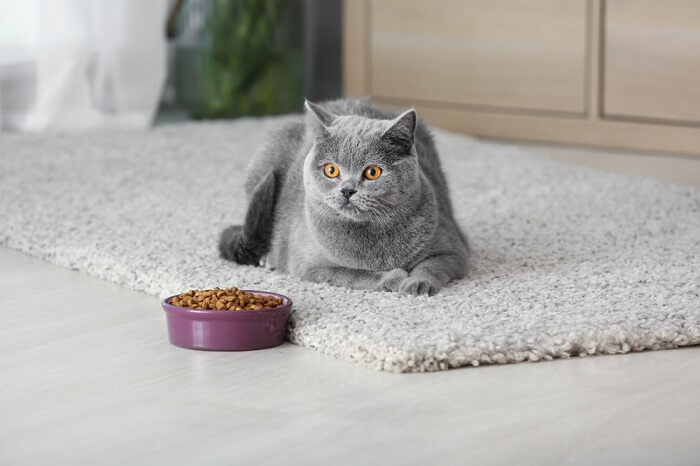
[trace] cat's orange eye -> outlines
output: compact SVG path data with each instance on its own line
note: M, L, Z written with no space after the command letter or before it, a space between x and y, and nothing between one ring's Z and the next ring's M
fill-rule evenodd
M382 173L382 169L380 167L376 166L368 166L364 171L363 175L366 179L373 180L377 179L381 174Z
M338 167L333 163L328 163L324 165L324 173L327 177L332 178L338 177L340 175L340 171Z

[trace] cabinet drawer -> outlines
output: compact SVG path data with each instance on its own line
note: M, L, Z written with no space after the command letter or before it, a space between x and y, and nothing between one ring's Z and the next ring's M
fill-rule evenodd
M585 87L587 6L585 0L431 0L372 0L370 6L369 42L370 65L369 90L374 96L505 108L577 113L585 112Z
M607 0L605 4L604 85L603 115L620 118L663 120L700 124L700 0Z

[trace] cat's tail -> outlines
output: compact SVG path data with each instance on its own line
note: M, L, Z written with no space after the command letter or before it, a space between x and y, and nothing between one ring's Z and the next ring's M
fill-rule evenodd
M260 259L268 252L272 237L274 213L277 189L276 177L273 171L269 171L258 183L253 190L246 215L244 225L234 225L225 229L221 235L219 245L221 257L241 264L254 265L259 265Z

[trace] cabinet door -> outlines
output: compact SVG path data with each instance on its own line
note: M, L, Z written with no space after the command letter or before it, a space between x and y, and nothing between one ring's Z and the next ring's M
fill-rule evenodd
M372 0L370 10L369 40L370 64L370 91L375 96L506 108L581 113L585 112L585 84L587 3L583 0Z
M700 123L700 0L607 0L605 4L604 63L604 115L620 118L661 120Z

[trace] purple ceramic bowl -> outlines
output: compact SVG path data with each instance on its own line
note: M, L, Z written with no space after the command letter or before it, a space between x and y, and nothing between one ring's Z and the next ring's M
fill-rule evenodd
M238 351L262 349L277 346L283 343L285 339L289 314L292 308L292 301L285 296L273 293L251 290L242 290L251 293L282 298L283 305L273 308L244 311L210 310L202 310L180 307L171 304L172 296L163 300L162 307L166 313L170 341L173 345L192 349L222 351Z

